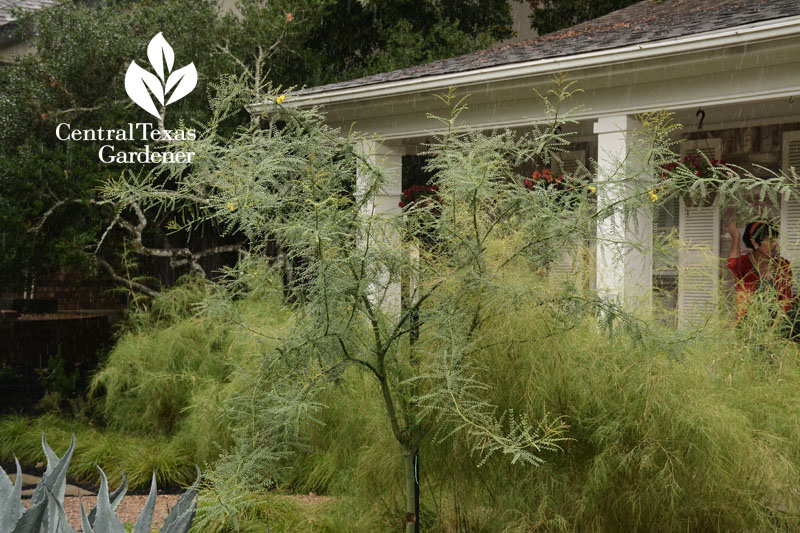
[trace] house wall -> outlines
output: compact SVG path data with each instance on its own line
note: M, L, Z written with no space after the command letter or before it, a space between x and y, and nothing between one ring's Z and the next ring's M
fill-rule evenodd
M34 48L25 42L9 42L0 44L0 64L4 62L10 62L16 56L26 55L32 51Z

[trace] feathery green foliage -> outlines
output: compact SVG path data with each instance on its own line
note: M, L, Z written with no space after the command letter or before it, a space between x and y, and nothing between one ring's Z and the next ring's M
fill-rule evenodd
M264 349L264 340L242 330L241 323L256 328L278 330L289 315L279 302L271 304L264 300L244 300L237 302L239 324L204 315L197 316L198 306L212 291L205 281L195 278L188 279L152 301L151 310L131 314L121 335L104 365L94 377L90 394L97 396L104 422L114 428L129 432L170 436L182 442L182 446L194 450L194 460L203 463L214 460L222 447L230 443L229 422L225 418L225 401L247 389L246 385L236 378L246 375L256 364L257 354Z
M594 239L623 253L635 244L617 241L660 196L685 195L704 199L712 186L729 205L745 204L749 190L761 186L764 195L797 194L782 174L763 181L743 171L732 181L727 170L690 182L679 168L656 185L649 179L655 167L675 159L669 135L676 130L666 113L643 114L641 131L629 134L629 159L618 161L593 186L586 182L587 168L565 177L563 188L530 187L516 169L526 163L557 164L570 138L560 128L570 121L566 103L575 88L563 80L542 96L552 119L525 132L480 132L459 125L467 106L452 91L440 96L446 112L426 154L442 201L415 205L401 213L378 209L388 175L373 152L375 140L343 135L325 125L317 111L286 106L275 95L249 94L266 102L266 116L228 138L217 135L217 128L250 91L232 79L212 101L215 119L196 141L186 142L197 155L193 165L161 166L156 174L123 176L108 183L104 192L120 206L132 202L155 209L188 208L196 217L182 222L185 230L210 220L246 235L254 246L204 301L204 313L239 321L235 298L291 292L294 318L284 331L245 329L266 340L240 394L232 397L225 415L235 437L213 472L214 492L197 527L219 523L257 504L246 494L289 482L328 488L338 486L332 463L356 461L354 479L365 480L360 467L371 471L370 495L382 494L385 511L364 520L413 529L416 457L437 446L453 446L464 460L519 479L537 480L539 486L566 464L571 476L585 477L584 493L551 482L550 489L584 500L588 508L567 514L544 488L535 507L542 515L523 515L564 529L639 527L645 509L659 504L658 523L711 525L726 508L721 495L738 478L738 510L730 523L764 525L771 510L763 501L774 497L795 469L781 457L769 469L769 479L756 479L750 461L731 468L730 463L744 458L765 460L765 446L732 433L742 412L719 408L695 416L697 405L680 396L703 374L686 357L703 332L666 330L596 294L572 276L560 283L547 273L554 260ZM369 392L382 413L382 425L367 434L383 448L361 461L338 445L334 457L314 452L315 428L359 372L372 386ZM488 354L512 354L528 365L527 390L512 382L492 383ZM284 287L275 283L282 266L262 257L260 243L277 242L297 269L295 280ZM707 507L678 509L686 486L705 494ZM704 463L712 482L681 469L684 464ZM418 280L415 296L400 299L404 276ZM672 389L650 374L676 367ZM527 331L509 328L517 312L528 318ZM596 236L596 223L613 223L612 233ZM679 417L659 428L648 424L655 417ZM697 394L709 402L718 395L697 384ZM421 513L441 512L442 502L430 501ZM607 482L619 485L619 493L608 492ZM595 399L599 387L616 387ZM635 481L638 495L624 489ZM469 485L465 494L481 492Z
M800 525L800 501L791 488L800 467L798 423L800 368L796 346L776 337L770 341L774 359L755 359L737 332L722 322L710 324L705 331L680 334L669 328L653 328L661 342L639 343L624 333L608 338L586 314L576 317L576 327L562 329L548 307L535 305L524 291L508 310L482 325L482 347L474 354L484 382L491 386L489 400L518 414L538 415L543 410L563 414L570 427L563 453L551 456L539 469L522 469L496 456L478 469L468 441L457 435L445 441L429 440L421 447L424 520L428 530L529 531L538 528L557 531L612 530L790 530ZM383 412L364 376L353 372L326 394L319 417L324 424L310 427L310 451L301 453L291 468L290 486L300 493L311 491L328 494L361 510L347 526L358 532L394 529L403 507L403 486L392 472L401 465L393 457L392 438L380 434ZM547 291L543 280L528 275L519 281L533 292ZM554 327L554 334L547 333L547 323Z
M196 456L190 442L158 436L144 437L107 429L100 429L81 423L64 420L52 415L47 415L34 419L19 417L9 417L0 421L0 459L11 461L16 455L23 464L33 465L42 462L46 457L42 454L41 435L45 430L49 440L56 449L66 449L74 432L83 444L75 452L70 465L70 478L82 483L99 484L100 478L95 466L99 465L107 470L112 483L119 484L124 471L131 487L138 490L145 489L149 486L151 476L155 470L158 483L163 486L173 486L189 484L195 477L194 461Z
M206 302L211 314L231 311L223 296L241 294L243 284L261 291L270 288L246 273L261 262L259 243L275 240L303 270L290 288L297 302L293 326L260 356L261 371L251 373L249 390L238 397L227 414L236 431L235 446L217 465L217 479L236 490L267 486L282 479L287 459L308 441L302 430L322 407L314 397L349 366L359 367L375 379L406 471L407 511L413 516L413 460L426 436L466 435L479 464L500 453L514 462L541 465L543 453L560 450L566 428L561 417L542 412L532 418L486 400L487 386L479 377L472 356L480 342L479 325L503 307L517 289L506 275L513 268L545 269L556 257L558 248L591 235L594 210L589 187L576 176L567 191L527 190L514 168L533 159L549 163L569 141L556 131L569 117L558 113L571 91L571 84L560 84L543 98L553 112L552 123L521 135L509 131L491 135L458 127L465 104L451 93L441 96L448 115L441 119L442 131L428 149L442 198L441 212L418 205L404 218L380 212L374 207L387 174L371 157L369 141L344 136L324 125L316 111L274 105L267 124L256 123L229 138L221 138L215 131L247 89L234 83L223 86L212 102L215 120L191 147L197 156L192 166L173 165L144 176L125 175L107 184L106 195L121 206L135 201L144 207L173 210L189 205L196 216L185 224L185 230L209 220L244 233L253 245L248 256ZM419 294L402 309L397 308L399 284L391 279L412 270L420 280ZM564 291L554 303L566 310L608 306L593 296ZM663 132L656 132L647 149L664 153ZM419 228L435 234L431 248L419 246ZM407 335L418 327L422 335L412 346ZM420 261L412 260L411 248L420 249ZM630 204L643 201L640 194L631 198Z

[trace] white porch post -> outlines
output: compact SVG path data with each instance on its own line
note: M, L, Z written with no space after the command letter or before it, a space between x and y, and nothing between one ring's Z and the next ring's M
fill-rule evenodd
M646 154L636 153L635 141L640 125L632 116L621 115L601 118L594 125L594 132L597 136L598 146L598 168L597 183L598 209L603 210L613 206L608 216L598 219L597 228L597 288L602 296L631 310L635 308L648 313L652 306L652 277L653 209L647 205L628 212L626 221L624 205L620 202L637 191L646 194L646 183L652 179L652 170L644 169L642 157Z
M358 168L356 195L364 195L374 186L376 177L373 169L378 169L385 176L380 187L373 196L373 200L365 205L362 212L365 225L365 231L369 230L369 241L361 243L371 248L375 253L369 254L377 259L377 274L371 284L371 301L379 306L388 315L400 316L401 308L401 287L400 278L397 272L392 272L392 265L379 259L386 252L387 259L393 254L387 253L400 247L400 238L390 220L400 213L399 203L402 192L402 158L405 149L400 145L388 145L375 140L363 140L359 146L360 155L368 162Z

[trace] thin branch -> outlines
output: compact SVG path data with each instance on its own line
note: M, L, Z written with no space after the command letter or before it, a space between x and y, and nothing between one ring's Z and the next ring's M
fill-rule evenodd
M236 251L243 249L245 242L234 244L222 245L203 250L199 252L192 252L188 247L174 248L156 248L145 246L143 242L143 233L148 223L146 216L137 202L132 202L131 207L139 220L136 225L121 217L117 219L117 224L128 232L132 240L134 252L145 256L165 258L169 259L171 269L187 265L195 272L205 277L206 273L198 261L202 258L211 255Z
M28 233L38 233L55 210L64 205L72 203L91 205L102 205L111 204L112 200L96 200L74 199L72 200L59 200L46 211L36 225L28 229Z
M105 269L114 280L126 285L131 289L136 289L154 298L160 296L160 293L142 284L130 279L127 279L117 274L111 265L103 259L95 255L96 262Z
M340 344L344 357L348 360L364 366L371 370L375 376L379 379L381 379L381 376L373 365L367 361L357 358L351 355L347 349L341 337L336 336Z
M47 118L56 118L65 115L76 113L85 113L95 111L102 108L105 104L95 105L97 106L87 107L75 107L67 109L51 112L47 112Z

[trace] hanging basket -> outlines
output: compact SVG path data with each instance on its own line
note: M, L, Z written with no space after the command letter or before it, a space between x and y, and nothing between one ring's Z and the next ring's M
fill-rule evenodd
M717 195L717 191L708 191L704 197L696 198L689 194L685 194L684 199L685 205L688 207L712 207L716 199Z

